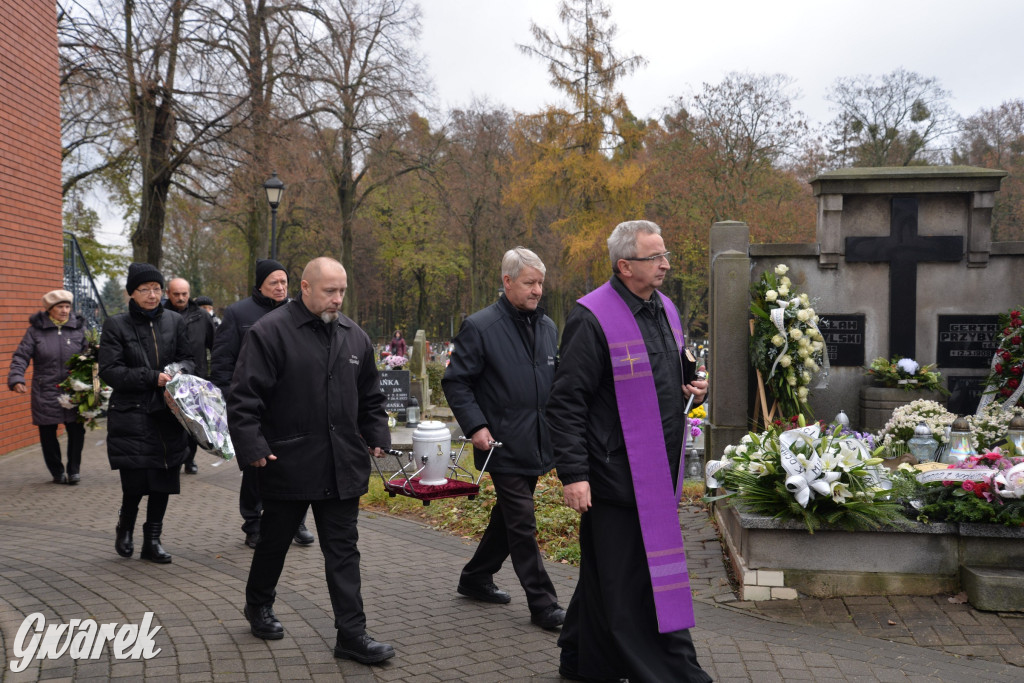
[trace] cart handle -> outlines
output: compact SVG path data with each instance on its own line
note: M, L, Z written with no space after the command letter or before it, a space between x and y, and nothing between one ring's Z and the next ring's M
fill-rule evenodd
M480 471L479 475L474 484L478 486L485 472L490 459L493 454L495 448L500 448L504 445L500 442L496 442L493 439L489 441L490 449L486 458L483 466ZM471 443L471 439L461 435L458 440L463 443Z

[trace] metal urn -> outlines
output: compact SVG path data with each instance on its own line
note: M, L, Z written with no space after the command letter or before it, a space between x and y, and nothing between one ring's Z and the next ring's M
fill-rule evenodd
M451 433L446 425L439 421L428 420L421 422L412 434L413 448L413 461L415 465L421 467L419 484L429 486L440 486L448 483L447 474L451 461Z

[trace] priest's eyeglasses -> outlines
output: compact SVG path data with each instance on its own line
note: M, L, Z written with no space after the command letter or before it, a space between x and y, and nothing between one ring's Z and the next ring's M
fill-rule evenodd
M646 262L660 261L663 259L666 263L670 262L671 251L668 251L644 257L625 257L624 260Z

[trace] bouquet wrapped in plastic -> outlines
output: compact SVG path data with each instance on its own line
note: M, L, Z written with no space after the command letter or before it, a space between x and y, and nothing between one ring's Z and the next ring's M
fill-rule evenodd
M165 367L164 372L173 376L165 388L171 404L171 410L186 429L196 440L201 448L226 460L231 460L235 455L227 424L226 404L220 389L211 382L198 376L182 373L179 365L175 363Z

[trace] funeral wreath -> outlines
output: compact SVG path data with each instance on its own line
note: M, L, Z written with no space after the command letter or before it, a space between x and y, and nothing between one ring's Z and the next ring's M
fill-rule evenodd
M851 530L873 529L883 525L897 525L904 520L901 506L886 496L890 485L885 470L865 443L837 427L824 431L816 424L783 431L775 429L744 435L739 444L727 446L721 460L709 462L706 468L706 487L710 491L723 487L725 493L707 500L730 498L740 509L782 520L802 521L811 533L825 525Z
M764 272L758 282L752 285L750 310L753 317L753 329L750 344L751 363L761 374L766 389L778 403L783 417L812 416L809 401L811 384L820 371L827 368L824 339L817 326L819 319L806 293L797 293L787 273L790 269L784 264L780 264Z

